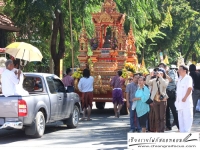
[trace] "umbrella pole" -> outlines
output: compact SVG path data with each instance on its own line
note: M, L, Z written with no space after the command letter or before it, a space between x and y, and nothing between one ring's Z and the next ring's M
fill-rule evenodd
M25 51L25 48L23 54L23 55L21 59L20 60L19 69L20 70L22 70L22 68L20 68L20 67L21 66L23 65L21 65L20 64L23 63L21 61L22 60L23 60L24 55Z
M25 48L23 54L23 55L21 59L23 59L25 51Z

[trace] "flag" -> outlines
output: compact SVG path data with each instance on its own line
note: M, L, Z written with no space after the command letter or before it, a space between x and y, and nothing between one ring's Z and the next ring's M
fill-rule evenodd
M142 58L142 62L141 66L145 67L145 64L144 57Z
M163 61L165 64L169 64L168 57L166 54L164 61L163 59Z

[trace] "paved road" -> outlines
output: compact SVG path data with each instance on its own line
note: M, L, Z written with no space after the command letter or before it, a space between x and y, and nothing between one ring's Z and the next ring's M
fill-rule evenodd
M57 148L62 149L88 149L86 148L93 149L122 149L126 149L126 145L127 133L129 129L128 126L128 115L118 118L114 118L113 114L114 114L112 106L109 102L106 106L107 110L100 110L94 109L92 112L92 121L86 121L80 122L78 128L74 129L68 129L63 125L59 122L53 124L46 127L45 135L39 139L33 139L25 135L23 131L13 130L8 131L4 130L0 130L0 149L5 148L12 148L19 149L24 147L37 148L42 148L40 147L51 149Z
M51 150L56 148L68 150L71 149L126 149L127 139L127 133L129 130L129 115L122 116L116 119L113 115L113 111L111 103L107 103L106 106L106 110L97 110L95 108L92 112L92 121L88 121L80 122L79 127L75 129L68 129L63 125L59 122L49 125L46 128L45 134L42 138L38 139L34 139L29 137L25 135L23 131L13 130L8 131L4 130L0 130L0 149L4 149L13 148L18 150L23 149L47 149ZM200 120L196 119L194 123L192 131L194 132L196 131L200 132ZM175 126L172 131L168 132L177 132L177 128ZM199 118L200 113L197 113L198 117Z

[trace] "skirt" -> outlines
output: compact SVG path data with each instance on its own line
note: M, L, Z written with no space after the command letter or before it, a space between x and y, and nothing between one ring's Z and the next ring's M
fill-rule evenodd
M92 108L93 94L93 92L84 92L86 93L82 93L81 103L82 109L87 109L89 105L91 109Z
M116 105L120 104L123 104L124 103L123 100L123 93L122 89L114 89L112 92L113 104L118 104Z
M149 119L149 128L151 132L156 132L156 125L155 116L155 112L153 106L150 105Z

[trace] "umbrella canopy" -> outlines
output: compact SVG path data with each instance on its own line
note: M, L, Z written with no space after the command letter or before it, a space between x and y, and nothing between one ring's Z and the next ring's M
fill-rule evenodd
M32 61L41 61L43 57L39 49L32 45L24 42L14 42L7 46L5 52L9 54L15 58L21 59L24 60L31 62Z

